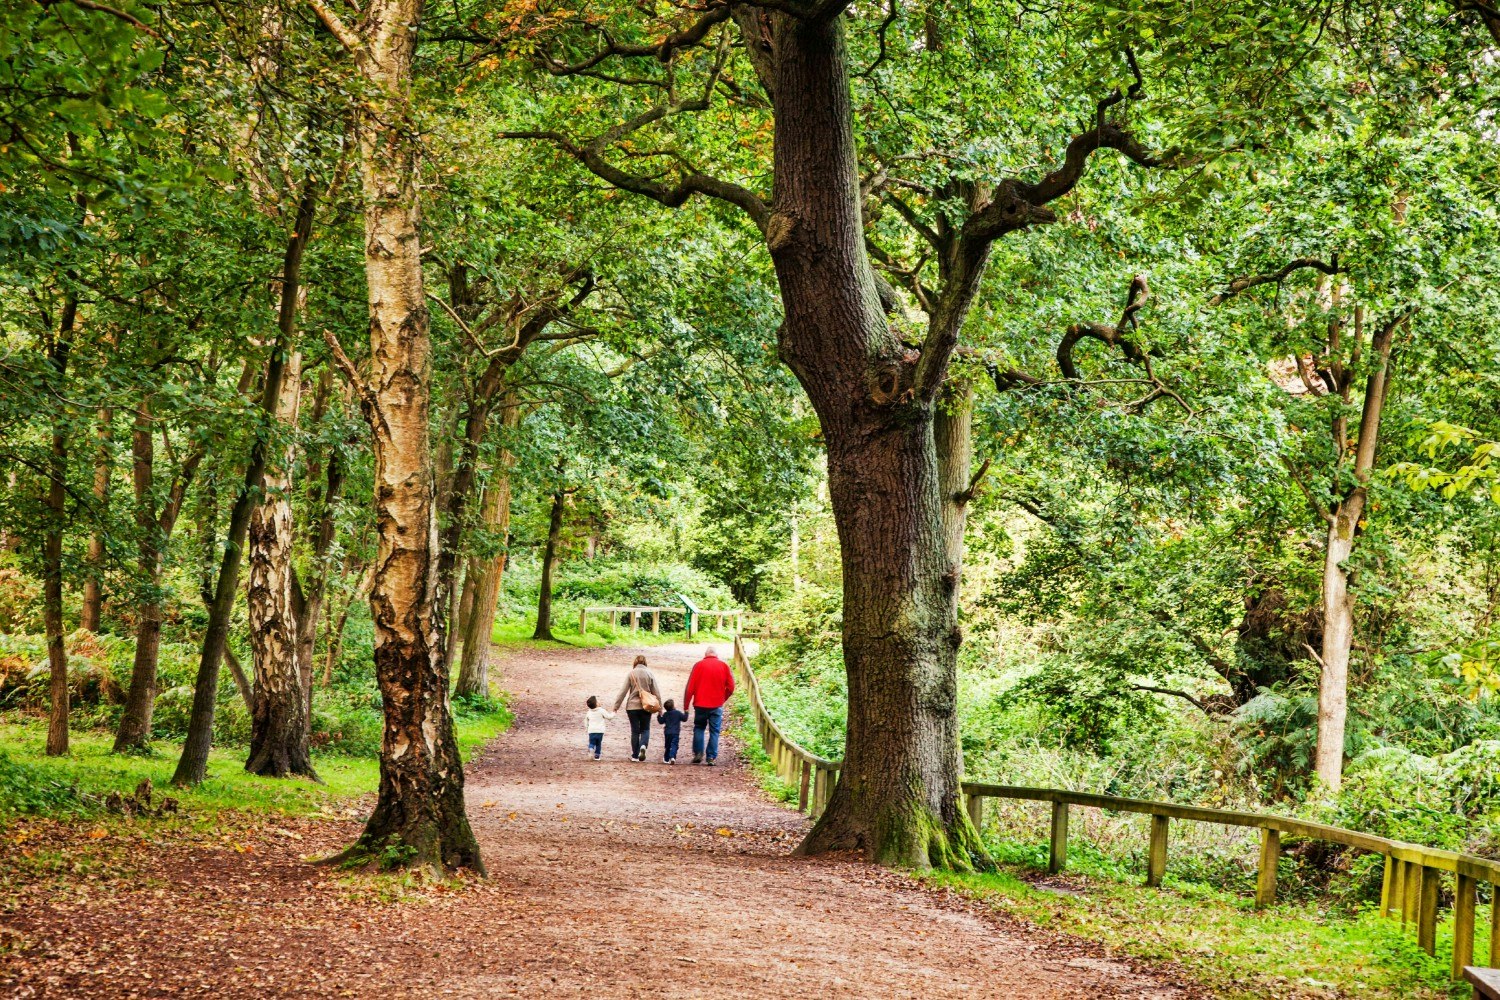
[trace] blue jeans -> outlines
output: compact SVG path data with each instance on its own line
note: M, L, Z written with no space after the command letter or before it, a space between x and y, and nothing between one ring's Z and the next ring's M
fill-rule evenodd
M603 732L599 733L588 733L588 749L597 760L601 756L602 748Z
M694 706L693 754L696 758L704 755L705 751L704 743L705 727L708 731L706 758L711 761L718 757L718 746L724 708L705 709Z
M671 733L664 733L664 754L663 759L665 763L674 760L678 753L680 733L673 732Z

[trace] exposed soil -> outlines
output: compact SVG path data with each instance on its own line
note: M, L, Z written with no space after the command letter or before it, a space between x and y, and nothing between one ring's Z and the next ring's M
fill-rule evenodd
M634 651L606 650L519 653L502 664L503 684L515 695L516 727L486 751L468 772L468 802L491 878L453 886L376 885L302 860L346 844L359 830L355 821L279 821L206 843L144 843L128 828L89 842L92 851L113 849L114 864L11 886L15 897L0 918L0 994L24 997L452 997L533 996L1008 998L1189 998L1198 991L1106 957L1100 951L1013 925L957 898L855 860L790 858L806 821L761 795L729 740L716 767L691 766L688 731L678 765L661 764L661 731L653 732L649 763L628 761L628 728L622 712L605 738L605 760L586 758L582 714L589 693L612 705ZM667 696L679 695L698 645L645 649ZM27 834L55 847L81 844L90 832L40 827Z

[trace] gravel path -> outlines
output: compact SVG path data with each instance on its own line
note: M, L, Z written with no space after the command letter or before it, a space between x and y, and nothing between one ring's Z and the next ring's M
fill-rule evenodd
M848 859L799 859L788 856L806 828L803 818L761 796L731 740L715 767L661 764L658 727L648 764L628 761L628 725L622 713L605 738L605 760L596 763L584 755L583 702L590 693L611 705L635 651L609 649L517 652L500 664L501 684L513 693L517 725L469 767L468 803L491 877L461 888L392 889L388 901L359 881L305 864L302 857L344 844L358 832L356 822L301 821L256 828L239 844L166 845L130 852L129 873L71 886L22 885L0 917L0 995L35 997L496 997L955 998L1176 998L1197 995L1075 945L1009 925L946 893L925 890L904 876ZM703 647L667 646L644 649L667 697L679 697L689 665Z

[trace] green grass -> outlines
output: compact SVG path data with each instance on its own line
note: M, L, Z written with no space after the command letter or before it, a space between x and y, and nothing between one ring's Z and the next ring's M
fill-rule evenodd
M796 804L801 789L780 777L761 743L748 700L744 698L737 698L730 702L728 732L738 740L742 755L755 775L760 788L774 801L790 804Z
M171 789L170 782L181 748L175 741L155 741L151 756L112 754L113 734L96 730L71 732L69 755L57 758L45 756L46 722L13 715L0 720L0 751L8 765L0 771L0 819L23 812L64 815L97 812L96 798L113 791L130 793L142 779L150 779L159 794L172 795L190 812L214 814L230 810L283 815L314 815L340 809L359 796L377 789L378 761L373 758L314 753L314 767L322 783L296 779L272 779L245 773L245 748L234 746L211 750L207 780L192 789ZM477 709L456 703L457 738L464 760L510 726L512 715L502 700Z
M1279 997L1294 998L1355 997L1371 1000L1411 1000L1466 996L1468 988L1449 982L1452 941L1451 921L1439 928L1436 958L1419 950L1409 927L1404 934L1399 921L1381 920L1371 912L1355 914L1322 911L1310 904L1282 904L1257 912L1250 899L1169 876L1163 889L1148 889L1121 881L1077 874L1048 879L1049 889L1021 877L1041 878L1039 870L1005 865L994 874L933 873L922 877L931 884L948 886L1039 927L1103 943L1121 953L1147 961L1176 963L1190 977L1223 998ZM1487 934L1478 935L1476 962L1487 959ZM1480 927L1488 927L1487 907L1480 909Z

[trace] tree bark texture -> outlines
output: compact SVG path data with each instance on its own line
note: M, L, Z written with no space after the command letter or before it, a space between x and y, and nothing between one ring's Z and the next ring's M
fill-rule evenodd
M831 801L799 849L803 854L855 848L882 864L965 868L985 855L961 801L956 662L959 639L955 611L957 569L948 558L931 403L914 389L917 353L906 349L888 327L865 249L845 46L840 19L817 20L770 14L775 119L774 210L766 231L785 310L779 351L806 391L819 417L827 445L829 491L841 545L844 593L843 647L849 694L846 759Z
M87 571L84 583L80 628L97 634L100 626L103 595L103 577L105 558L104 526L107 521L112 468L111 431L114 410L110 407L102 407L97 411L98 443L96 447L92 490L97 523L89 538L86 556Z
M1394 321L1375 333L1371 345L1373 366L1367 378L1353 465L1354 485L1331 513L1324 557L1323 584L1323 627L1318 704L1318 726L1314 773L1327 793L1337 793L1341 787L1348 705L1348 669L1354 637L1354 597L1350 590L1351 574L1347 564L1363 526L1368 496L1368 483L1373 472L1389 374L1392 341L1399 323Z
M172 782L180 787L200 784L206 775L218 690L219 675L226 647L232 611L238 587L240 564L252 514L260 500L269 453L265 430L256 432L243 482L233 507L202 646L186 740ZM259 407L268 423L278 412L287 360L295 334L302 257L311 233L318 188L310 176L303 186L292 229L285 250L281 280L277 334L272 345Z
M310 721L303 680L311 668L301 657L299 618L294 600L293 554L295 529L290 499L293 450L289 444L267 463L263 498L252 514L248 535L248 563L247 596L254 677L250 752L245 769L251 773L274 777L297 775L315 777L310 758ZM296 427L300 396L300 355L294 351L288 360L275 419L288 435Z
M365 7L364 26L354 50L363 72L379 93L379 106L359 122L365 229L365 263L370 321L370 377L360 382L362 406L372 431L375 468L374 487L378 541L369 599L376 636L374 658L385 718L377 804L359 841L344 856L366 856L387 863L483 870L479 849L465 812L462 768L450 713L445 655L445 593L439 567L439 540L430 436L431 347L418 230L417 145L408 131L411 66L422 5L420 0L374 0Z
M544 549L538 603L537 620L533 638L543 640L554 640L551 625L553 578L565 507L566 492L560 489L553 494L549 520L548 534Z
M482 513L485 528L500 539L500 549L492 558L476 561L476 568L471 571L474 582L472 606L464 623L463 645L456 691L458 695L484 697L489 695L487 668L498 597L508 557L506 545L511 514L511 471L515 463L515 455L507 449L502 452L492 478L485 491ZM502 427L512 431L519 423L520 409L514 393L508 393L501 414Z
M53 756L66 755L69 747L70 692L64 630L62 557L64 533L66 526L66 487L68 434L65 414L59 413L54 417L48 467L48 487L45 501L48 517L43 543L44 606L43 614L49 665L50 706L46 753ZM48 359L60 387L66 375L78 305L76 296L69 293L64 303L58 335L49 347Z

